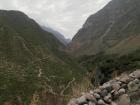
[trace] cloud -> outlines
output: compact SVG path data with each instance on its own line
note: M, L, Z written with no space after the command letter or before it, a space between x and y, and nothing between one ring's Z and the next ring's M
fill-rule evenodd
M0 0L0 9L17 10L23 11L25 13L38 22L42 25L44 25L49 26L62 33L65 37L70 38L72 38L75 34L82 26L88 17L92 14L93 14L99 10L109 2L111 0Z

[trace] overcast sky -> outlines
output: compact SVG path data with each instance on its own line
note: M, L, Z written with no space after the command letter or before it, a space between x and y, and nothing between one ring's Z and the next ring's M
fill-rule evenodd
M49 26L54 29L58 31L63 34L66 38L72 38L75 34L82 26L88 17L96 12L106 5L110 0L0 0L0 9L17 10L23 11L25 13L29 16L37 21L38 23L42 25Z

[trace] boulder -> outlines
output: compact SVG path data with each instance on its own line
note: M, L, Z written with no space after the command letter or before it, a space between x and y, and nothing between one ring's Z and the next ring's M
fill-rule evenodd
M119 95L125 94L126 90L123 88L122 88L118 91Z
M137 84L139 84L140 82L140 80L139 79L135 79L133 82Z
M93 95L94 93L91 89L89 93Z
M95 98L99 99L100 97L100 95L96 93L93 94Z
M119 84L116 82L112 84L112 86L113 90L118 91L120 88L121 87L120 84Z
M89 101L88 105L96 105L96 103Z
M98 102L99 105L106 105L106 104L101 98Z
M93 91L95 93L100 93L101 91L102 90L98 88Z
M117 80L124 83L128 83L132 80L131 79L127 74L122 74L121 76L116 78L116 80Z
M132 81L127 85L128 87L129 92L133 92L138 90L140 87L140 83L137 83L136 81Z
M115 102L111 102L111 105L119 105Z
M107 90L110 91L112 90L112 87L110 82L105 83L103 84L102 88Z
M140 69L139 69L135 71L128 76L130 76L134 78L140 78Z
M78 103L76 99L74 98L72 99L71 99L67 105L78 105Z
M97 101L95 97L89 93L86 93L85 96L86 100L91 101L96 103Z
M87 102L85 95L82 96L78 98L76 99L78 100L76 100L79 105L86 104Z
M108 92L105 88L103 91L102 90L100 94L102 98L103 97L104 97L108 95Z
M91 102L97 103L97 101L95 97L89 93L85 93L84 95L78 98L77 99L78 104L81 104L79 105L84 104L88 103L88 101L93 101Z
M130 105L130 97L126 94L124 94L120 96L117 103L119 104L117 105Z
M117 92L116 90L113 94L113 99L117 99L119 96L118 90Z
M108 103L111 103L112 102L112 98L111 94L108 94L108 95L104 97L104 101Z

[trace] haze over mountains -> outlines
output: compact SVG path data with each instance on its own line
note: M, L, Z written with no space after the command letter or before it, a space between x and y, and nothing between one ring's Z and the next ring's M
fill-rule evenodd
M67 39L63 36L65 35L63 35L57 31L53 30L53 29L48 27L42 26L42 28L46 31L51 33L61 42L65 45L68 45L66 44L70 43L71 39Z
M123 72L129 71L140 68L140 9L139 11L140 4L140 0L113 0L108 4L101 10L95 14L91 15L87 20L83 26L77 33L69 44L69 40L65 39L60 33L50 28L42 26L42 27L36 22L25 14L19 11L8 10L0 10L0 81L0 105L65 105L67 100L73 96L71 95L79 95L81 91L85 91L85 86L88 90L93 83L94 86L99 85L103 83L107 80Z

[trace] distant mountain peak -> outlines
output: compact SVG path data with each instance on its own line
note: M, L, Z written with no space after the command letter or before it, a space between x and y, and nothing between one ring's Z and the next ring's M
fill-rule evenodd
M68 45L66 44L70 43L71 39L67 39L63 36L65 35L63 35L59 32L49 27L43 26L42 25L42 29L43 29L48 32L52 33L59 41L65 45Z

